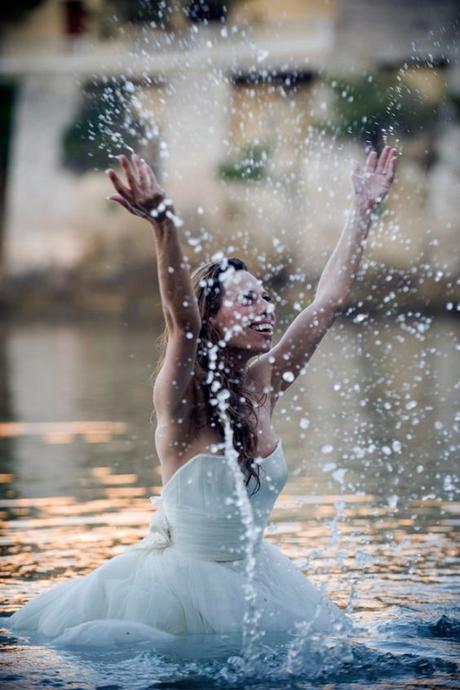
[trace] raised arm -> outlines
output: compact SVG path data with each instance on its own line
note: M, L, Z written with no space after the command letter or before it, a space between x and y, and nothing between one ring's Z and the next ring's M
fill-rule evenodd
M194 330L200 323L198 308L193 292L188 261L182 251L177 227L179 223L171 203L159 185L151 167L137 155L132 154L132 164L124 154L118 158L126 176L126 185L111 168L106 171L117 192L107 197L117 202L133 214L146 219L152 227L155 241L159 286L162 306L168 326L177 326Z
M274 396L288 388L303 368L340 311L346 303L360 262L366 240L372 221L372 213L386 196L394 179L397 156L397 150L386 146L379 157L374 150L368 155L364 171L360 171L359 164L355 164L352 179L354 190L353 207L336 246L322 273L313 302L296 317L278 343L268 352L261 356L253 366L259 368L265 381L269 378Z
M157 416L164 417L173 416L193 375L197 346L197 341L201 326L201 320L197 303L193 290L188 261L182 251L178 228L180 221L175 215L173 207L158 183L153 171L147 163L134 153L130 160L125 156L118 157L126 178L125 182L111 169L106 171L114 186L116 193L107 197L121 205L131 213L147 220L153 229L161 303L168 330L168 341L164 363L156 379L154 389L154 404Z

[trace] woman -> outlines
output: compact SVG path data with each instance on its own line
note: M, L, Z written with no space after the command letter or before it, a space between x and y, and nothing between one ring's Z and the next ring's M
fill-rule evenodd
M278 398L296 379L347 300L371 224L371 214L388 193L394 178L397 150L386 146L380 156L372 150L362 173L356 163L353 173L354 208L320 279L313 303L296 317L277 344L271 344L275 314L273 302L261 283L238 258L207 263L191 274L181 248L178 219L150 167L137 155L119 158L126 177L124 181L112 170L106 171L116 190L109 198L150 223L154 234L160 292L166 326L164 357L154 384L153 401L158 422L155 437L163 481L161 504L152 517L149 535L88 575L64 582L35 598L9 619L8 626L19 631L40 634L63 643L92 643L142 639L174 645L177 636L192 633L239 633L247 621L247 555L254 554L252 573L254 619L263 631L287 631L299 622L327 634L348 627L348 618L312 585L281 551L261 536L276 499L287 481L287 467L282 447L270 420ZM237 493L243 482L248 493Z

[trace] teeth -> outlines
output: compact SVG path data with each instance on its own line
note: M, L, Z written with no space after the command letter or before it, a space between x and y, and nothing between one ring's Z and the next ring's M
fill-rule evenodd
M252 325L254 326L250 326L255 330L265 332L271 332L272 330L271 326L267 325Z

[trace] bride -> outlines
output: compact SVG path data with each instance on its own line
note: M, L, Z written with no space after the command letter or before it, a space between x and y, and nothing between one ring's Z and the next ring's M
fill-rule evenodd
M372 213L389 192L395 173L397 150L386 146L380 155L370 151L363 170L356 163L352 176L354 202L351 214L320 279L313 302L296 317L278 342L271 345L276 312L270 294L242 260L232 258L206 263L192 273L180 246L180 223L149 165L137 155L119 157L125 180L112 170L106 171L116 191L109 198L150 223L154 236L160 293L165 322L164 353L154 385L153 402L158 423L155 436L163 483L160 505L153 514L147 536L88 575L65 581L40 594L7 620L9 629L63 643L96 644L145 639L161 644L191 633L239 633L243 628L248 605L245 588L248 540L252 539L254 562L252 581L255 594L254 606L260 628L269 632L286 631L301 622L311 629L329 634L348 627L349 619L335 604L320 592L277 547L262 538L263 532L276 499L287 481L287 467L282 445L271 423L272 411L283 392L293 384L347 300L372 221ZM244 488L251 515L245 515L238 484ZM228 455L235 457L233 470Z

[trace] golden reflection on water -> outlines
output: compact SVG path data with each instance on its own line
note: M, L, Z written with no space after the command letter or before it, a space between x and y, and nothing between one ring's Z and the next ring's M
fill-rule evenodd
M423 341L407 330L409 325L391 321L382 333L386 343L399 343L387 357L376 344L372 325L362 331L346 325L329 335L310 366L307 378L283 398L273 422L280 429L289 466L289 481L276 504L264 536L279 547L317 585L325 588L334 601L345 607L355 586L354 609L364 616L371 611L376 618L394 605L450 604L460 572L458 545L460 503L444 499L446 475L453 483L456 477L455 452L458 436L454 420L458 356L455 350L458 322L439 320ZM5 524L0 539L2 550L2 609L9 612L58 581L86 574L144 537L154 507L148 497L161 494L161 473L154 453L153 430L148 422L151 406L152 335L144 329L119 332L116 328L65 327L64 338L56 338L56 328L47 326L35 331L15 327L0 342L0 374L5 371L9 397L0 422L0 516ZM344 493L327 466L347 469ZM428 351L432 354L430 368L421 382L419 362ZM384 457L380 450L399 438L403 450ZM37 341L42 345L37 361ZM402 329L406 344L399 342ZM407 402L418 404L408 411Z
M279 547L317 586L322 586L339 605L346 607L353 582L357 591L354 610L376 611L390 605L408 603L411 597L409 584L417 582L430 583L441 581L443 576L459 573L459 554L455 547L455 532L458 522L450 518L460 512L460 504L438 501L410 501L405 508L405 514L392 511L388 505L378 505L373 495L334 494L321 496L299 493L300 486L310 483L297 478L289 482L278 499L265 532L265 538ZM88 573L146 535L153 508L148 496L161 493L161 486L138 486L138 475L134 473L115 473L106 465L91 468L93 498L81 502L72 496L3 499L0 503L1 517L9 522L0 539L4 554L2 566L2 609L12 612L33 596L56 582ZM426 531L418 533L416 515L420 513L432 523ZM393 582L409 586L407 591L396 593L387 584ZM3 483L14 482L14 474L3 474Z
M80 435L85 438L100 435L106 440L110 439L113 434L125 434L127 426L124 422L102 421L29 422L28 422L0 422L0 437L9 438L7 437L31 436L38 435L46 439L61 435L73 441L75 436Z
M113 435L120 435L126 433L126 424L122 422L73 421L71 422L35 423L13 422L6 422L0 423L0 438L12 438L24 436L39 436L45 444L56 445L64 445L73 443L80 436L86 443L93 444L106 443L112 440Z

